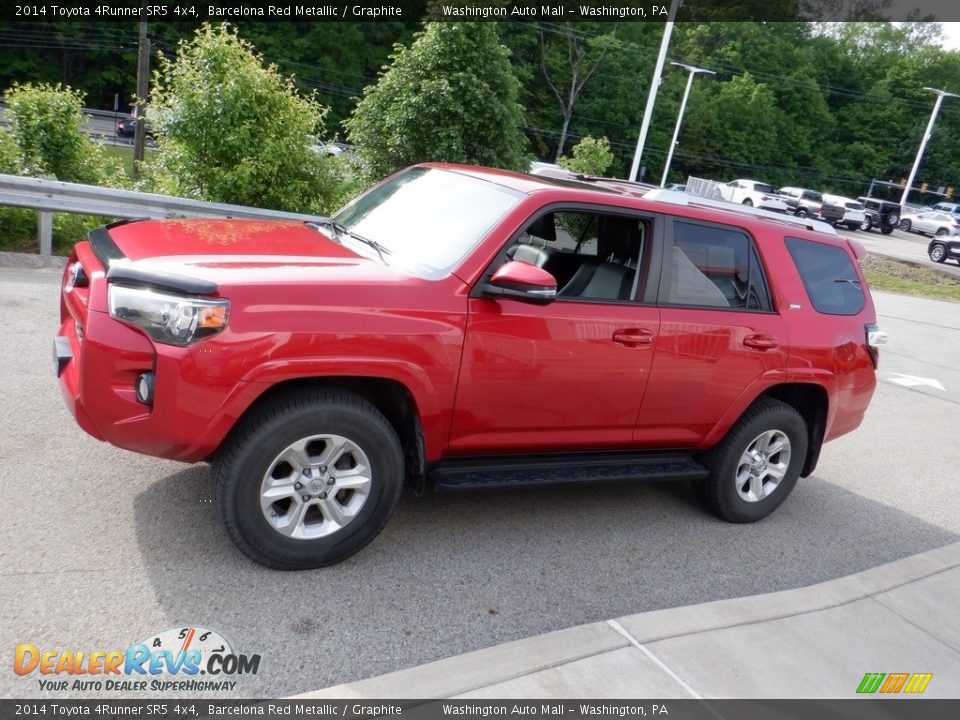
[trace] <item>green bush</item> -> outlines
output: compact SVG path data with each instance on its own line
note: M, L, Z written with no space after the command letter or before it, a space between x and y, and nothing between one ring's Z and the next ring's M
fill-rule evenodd
M520 85L511 67L509 50L500 44L495 24L482 22L429 22L409 48L396 44L392 65L385 69L377 84L367 88L353 115L345 122L350 138L372 178L380 178L402 167L424 161L442 161L475 164L512 169L527 169L526 140L522 134L523 110L517 101Z
M3 94L11 114L11 132L15 143L19 170L22 174L34 176L51 176L63 181L91 184L111 184L118 180L118 167L106 158L101 147L84 133L83 94L70 88L60 89L50 84L15 84Z
M596 139L586 135L572 148L572 157L563 156L559 160L558 164L578 174L597 176L603 176L615 160L607 137Z
M300 96L291 79L281 76L274 65L264 65L262 57L229 26L203 24L189 42L181 42L174 60L160 59L148 115L157 137L156 151L145 169L150 188L158 192L207 200L303 212L329 212L338 190L332 161L311 149L323 125L326 109L313 98Z
M0 174L19 174L20 170L19 155L15 141L12 135L8 131L0 130Z

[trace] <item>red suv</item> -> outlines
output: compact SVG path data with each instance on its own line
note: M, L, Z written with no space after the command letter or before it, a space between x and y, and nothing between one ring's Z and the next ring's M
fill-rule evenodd
M331 218L311 223L210 220L128 221L97 229L76 246L64 274L56 360L64 399L85 432L125 449L188 462L212 462L216 503L232 541L249 557L270 567L292 569L328 565L356 552L377 536L394 509L404 483L450 488L666 478L690 480L706 505L727 522L754 522L771 513L815 466L823 443L858 427L876 386L877 345L884 340L857 258L862 249L824 224L621 182L559 180L474 167L428 164L401 171L360 196Z

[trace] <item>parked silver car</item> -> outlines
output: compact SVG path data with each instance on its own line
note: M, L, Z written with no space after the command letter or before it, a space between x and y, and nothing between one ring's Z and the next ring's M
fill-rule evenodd
M906 214L901 220L899 226L901 230L932 236L960 235L960 218L949 213L935 210L919 212L915 214Z

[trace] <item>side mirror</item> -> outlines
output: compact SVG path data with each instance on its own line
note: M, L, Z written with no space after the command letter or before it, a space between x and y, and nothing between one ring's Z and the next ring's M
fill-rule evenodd
M508 261L497 270L483 288L484 294L488 296L505 297L541 304L547 304L553 301L557 295L557 281L550 273L543 269L534 265L518 261Z

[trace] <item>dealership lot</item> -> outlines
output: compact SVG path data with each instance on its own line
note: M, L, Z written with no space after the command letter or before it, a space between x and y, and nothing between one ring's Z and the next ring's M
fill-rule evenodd
M35 675L23 679L10 671L14 645L29 642L46 649L118 650L166 628L194 625L220 630L239 652L263 656L258 675L237 678L237 696L286 695L353 680L538 633L643 611L791 588L835 578L956 541L960 530L960 499L955 480L960 452L954 436L960 417L960 317L954 304L877 293L880 324L892 337L881 356L880 387L862 429L825 447L819 468L774 516L755 526L729 526L698 509L686 484L595 487L416 498L408 494L382 535L365 551L338 566L304 573L279 573L254 565L233 549L211 507L208 469L139 456L94 441L79 430L62 404L50 359L51 339L56 329L58 271L0 268L0 309L5 335L0 351L0 508L0 601L5 610L0 637L0 696L42 696ZM886 242L888 235L854 233L873 242Z

